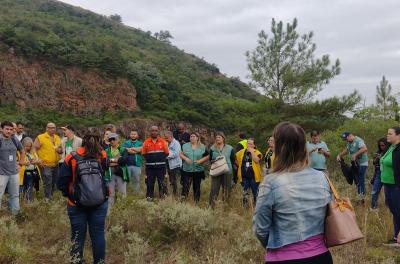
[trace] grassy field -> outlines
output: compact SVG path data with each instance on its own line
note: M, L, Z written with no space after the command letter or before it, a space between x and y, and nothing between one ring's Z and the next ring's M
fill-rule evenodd
M125 199L118 199L115 206L110 210L107 222L107 263L219 263L262 263L264 251L251 231L251 220L253 211L244 209L241 205L241 187L235 186L231 200L227 203L219 203L214 211L207 208L210 181L208 177L202 184L201 204L195 207L192 200L182 203L172 197L154 202L146 202L143 195L139 196L128 195ZM6 206L3 200L3 209L0 214L0 263L69 263L70 232L65 202L58 192L54 201L46 204L40 195L33 204L23 206L23 213L17 217L13 217L4 209ZM351 244L332 249L335 263L341 264L358 263L400 263L400 249L387 248L382 245L392 234L392 222L390 212L384 207L383 192L379 200L379 212L369 212L369 197L364 205L356 204L357 216L360 227L365 235L365 239ZM355 187L346 185L337 171L332 171L333 177L342 195L355 198ZM88 238L85 250L86 263L91 263L90 243Z

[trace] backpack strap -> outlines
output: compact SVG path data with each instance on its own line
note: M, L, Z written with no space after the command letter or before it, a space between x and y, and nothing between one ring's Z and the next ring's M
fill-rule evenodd
M84 158L75 151L73 151L69 154L71 154L73 158L77 161L80 161L84 159Z
M14 135L10 137L12 138L11 139L13 143L17 150L19 150L18 147L17 139ZM0 148L1 148L4 138L2 137L0 137Z

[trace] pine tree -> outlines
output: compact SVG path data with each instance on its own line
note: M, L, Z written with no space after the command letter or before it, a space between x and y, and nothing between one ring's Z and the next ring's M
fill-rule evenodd
M329 55L324 55L320 58L315 58L314 53L316 49L316 44L312 42L313 32L300 36L296 31L297 25L297 19L294 19L292 24L288 22L285 29L281 20L278 24L272 19L271 32L273 34L269 37L263 29L258 35L258 45L254 51L250 52L246 52L248 67L253 86L263 89L268 98L279 100L290 104L303 103L311 100L332 78L340 73L340 63L337 59L334 65L330 65Z
M397 113L397 102L396 98L392 95L392 87L389 83L387 79L383 75L382 79L379 84L376 88L376 103L378 108L381 112L384 119L384 120L388 120L390 118L394 118Z

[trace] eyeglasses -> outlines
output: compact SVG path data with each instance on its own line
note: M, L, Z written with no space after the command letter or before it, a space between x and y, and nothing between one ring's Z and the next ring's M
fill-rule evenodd
M110 138L109 141L116 141L116 138Z

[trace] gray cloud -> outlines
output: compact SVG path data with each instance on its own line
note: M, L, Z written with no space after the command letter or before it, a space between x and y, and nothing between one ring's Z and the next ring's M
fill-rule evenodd
M395 92L400 92L400 37L397 33L400 25L400 17L398 13L400 2L396 0L355 0L351 1L337 0L332 1L306 0L299 1L281 0L258 1L254 0L241 1L237 0L176 0L172 1L160 0L117 0L109 1L87 0L62 0L65 2L107 15L116 13L121 15L125 24L147 31L169 30L174 37L173 44L178 47L218 65L222 72L230 76L237 76L246 81L247 70L244 52L256 48L257 34L261 29L268 31L272 17L290 23L295 16L299 22L298 31L302 33L314 31L315 35L314 40L317 44L317 55L330 54L332 60L339 58L342 64L342 73L331 82L318 97L325 98L330 96L347 94L354 89L358 89L369 103L374 103L376 86L384 74L392 85Z

